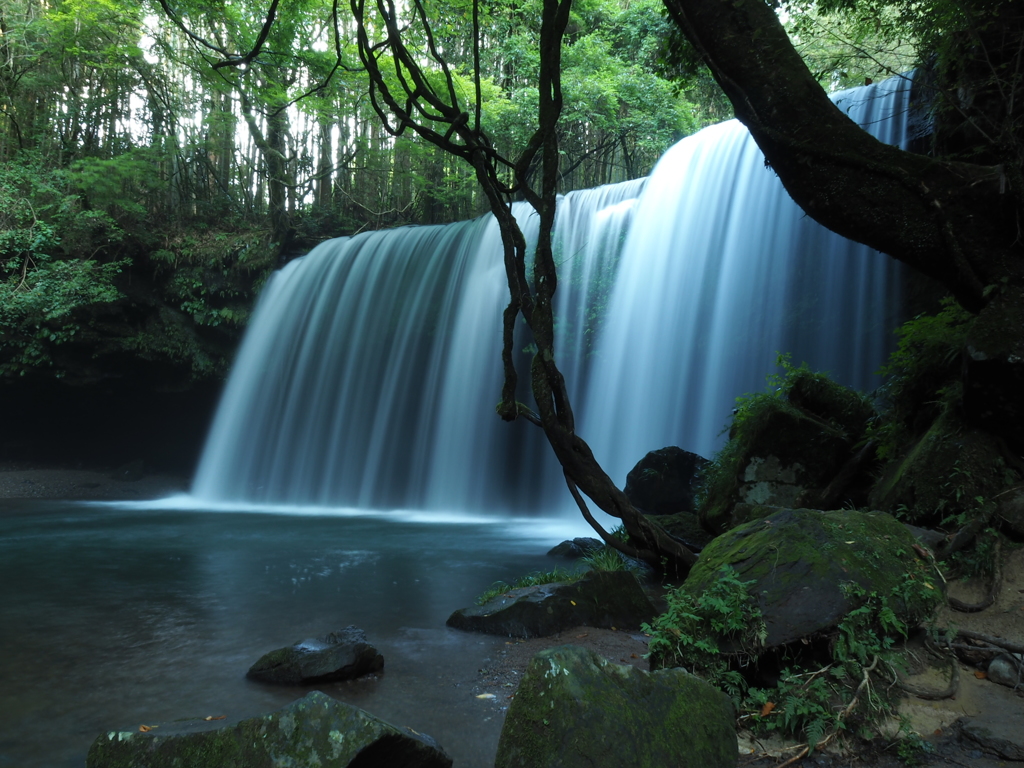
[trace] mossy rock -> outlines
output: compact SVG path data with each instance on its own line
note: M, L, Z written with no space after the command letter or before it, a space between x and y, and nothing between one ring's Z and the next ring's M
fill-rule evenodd
M572 646L562 646L542 651L532 658L508 711L499 741L495 768L666 768L735 768L738 756L734 710L728 697L704 681L679 669L660 670L652 673L609 662L592 651Z
M590 571L577 581L552 583L515 589L495 597L482 605L457 610L447 620L447 626L464 630L521 638L545 637L576 626L588 626L604 628L638 629L642 623L652 619L657 612L634 575L627 571Z
M658 515L653 520L659 525L671 536L682 543L694 552L700 552L713 538L712 534L704 530L697 515L689 512L682 512L672 515Z
M728 527L736 503L776 506L793 506L806 490L826 487L850 456L852 442L845 430L804 412L779 397L764 397L752 406L751 411L730 431L730 443L725 450L728 460L720 460L712 471L718 475L708 478L706 495L699 509L699 515L704 528L713 531L721 531Z
M767 628L766 648L781 646L835 627L858 603L858 597L843 585L854 585L865 593L890 598L890 604L900 618L912 626L930 613L941 594L934 572L915 555L913 534L888 514L800 509L783 509L728 531L710 542L681 588L695 597L708 589L724 566L732 566L740 580L755 582L747 589L757 600ZM935 596L935 600L915 596L908 602L900 592L908 578L932 585L920 592Z
M232 721L207 721L200 719L153 724L147 733L137 730L113 731L100 735L91 746L86 761L87 768L268 768L284 766L319 766L323 768L344 768L348 766L393 765L405 768L450 768L452 760L431 738L407 729L398 728L356 707L337 701L321 692L315 691L277 711L263 716Z
M844 431L851 442L857 443L864 437L868 423L875 414L874 408L869 400L861 393L836 383L823 374L814 373L797 369L787 380L788 389L786 397L791 404L831 425Z
M941 524L943 520L956 516L972 516L1004 489L1018 481L1018 475L1008 469L997 438L985 432L969 429L951 409L941 415L905 455L887 465L871 493L870 502L872 507L890 511L899 511L911 522L927 526Z

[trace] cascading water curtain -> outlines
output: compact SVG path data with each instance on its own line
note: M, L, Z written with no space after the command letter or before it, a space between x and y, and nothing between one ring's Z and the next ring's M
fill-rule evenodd
M571 507L558 467L538 430L525 423L505 424L493 412L501 390L501 313L508 298L497 226L488 216L473 222L375 232L325 243L273 276L261 296L229 381L193 485L193 495L206 502L547 513ZM716 448L737 394L760 389L780 350L859 388L869 388L889 346L900 303L899 271L890 259L821 229L791 202L744 128L733 120L688 137L667 152L649 179L568 194L559 204L555 247L560 273L556 352L574 398L580 430L618 481L646 451L672 444L708 455ZM901 142L910 82L898 78L838 95L836 101L864 126L892 144ZM524 206L516 209L529 236L535 236L536 222Z

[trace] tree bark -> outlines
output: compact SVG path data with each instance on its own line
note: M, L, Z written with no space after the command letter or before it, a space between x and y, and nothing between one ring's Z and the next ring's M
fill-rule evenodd
M828 99L791 44L774 11L762 0L663 0L667 10L702 57L735 107L736 116L745 124L793 199L808 215L835 232L879 250L942 282L966 308L977 311L986 303L989 285L1024 283L1024 257L1018 227L1020 213L1017 194L1010 193L1006 168L939 160L902 151L878 141L859 128Z

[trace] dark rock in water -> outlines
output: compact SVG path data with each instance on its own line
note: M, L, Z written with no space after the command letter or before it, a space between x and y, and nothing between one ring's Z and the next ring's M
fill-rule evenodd
M677 668L648 673L630 666L614 664L588 650L569 645L545 650L533 657L508 710L500 737L495 768L620 768L627 766L658 768L734 768L738 753L734 710L727 696L704 681Z
M653 618L656 611L634 575L626 571L590 571L577 582L568 583L560 582L516 589L494 598L483 605L456 610L447 621L447 625L458 629L521 638L544 637L580 625L607 628L638 629L640 624Z
M565 540L548 551L548 556L559 557L563 557L569 559L578 559L600 549L604 546L602 542L595 538L579 537L572 540Z
M1019 451L1024 449L1024 400L1020 397L1024 389L1024 345L1020 331L1024 326L1024 293L1018 288L996 291L988 305L979 313L968 334L963 359L964 392L962 401L964 413L969 425L980 428L1003 438Z
M914 554L915 538L903 525L887 514L850 511L823 512L805 509L784 509L721 534L707 546L681 588L693 596L700 595L716 580L722 566L732 566L741 581L754 581L747 591L757 599L767 629L766 648L778 647L836 626L860 602L843 587L851 582L867 592L887 596L898 617L912 625L931 613L942 596L941 586L931 568ZM934 600L907 603L893 593L909 575L923 583L934 583Z
M353 625L320 639L307 639L290 646L273 651L263 656L249 669L247 676L264 682L284 684L306 684L350 680L378 671L384 667L384 660L374 647L368 644L364 632Z
M694 511L695 482L702 467L709 463L703 457L673 446L649 452L640 460L628 474L624 492L634 506L648 514L663 515Z
M681 542L692 551L699 553L713 539L713 535L704 530L697 515L689 512L683 512L672 515L660 515L656 517L656 522L662 526L671 536Z
M278 768L282 766L318 766L322 768L341 768L361 766L401 766L405 768L449 768L453 761L431 738L406 729L400 729L358 708L335 700L319 691L314 692L268 715L233 721L207 721L199 719L154 724L149 731L129 730L108 732L99 736L91 746L86 761L87 768L258 768Z
M143 460L139 459L119 467L111 474L111 479L129 482L133 482L141 479L145 473L145 466Z

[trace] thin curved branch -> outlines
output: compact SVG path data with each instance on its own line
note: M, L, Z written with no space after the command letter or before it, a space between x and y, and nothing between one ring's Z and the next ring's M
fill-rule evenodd
M242 56L231 57L213 65L214 69L247 65L260 54L271 30L276 17L277 10L280 0L273 0L264 19L264 23L253 47L248 53ZM164 0L160 0L161 4L164 5Z

